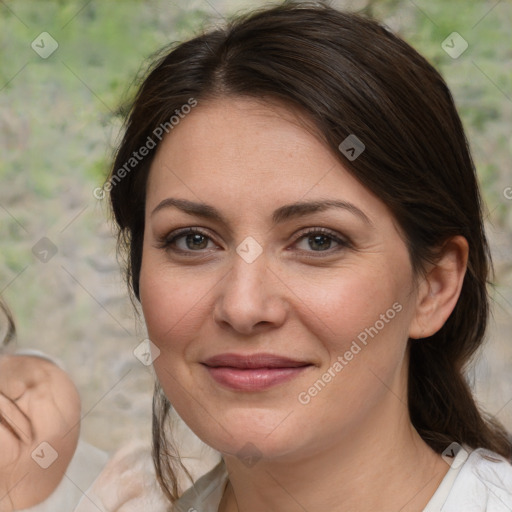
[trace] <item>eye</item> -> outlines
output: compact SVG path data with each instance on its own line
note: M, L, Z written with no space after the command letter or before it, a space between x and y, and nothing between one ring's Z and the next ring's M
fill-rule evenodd
M217 245L213 243L212 239L208 233L197 228L193 228L189 227L178 230L159 239L157 247L169 251L189 256L196 256L204 253L203 251L214 249ZM315 253L320 253L316 255L309 254L314 257L320 257L327 253L330 255L350 246L349 242L341 237L337 233L325 228L318 228L310 228L300 234L293 244L295 246L302 244L304 246L299 248L300 252ZM210 242L214 246L208 246ZM337 247L333 248L334 243Z
M299 250L307 252L327 253L331 254L349 246L350 245L348 241L342 238L334 232L325 228L310 228L305 232L296 240L295 245L302 243L303 247ZM332 249L333 242L339 246Z
M185 228L176 231L166 236L159 240L158 247L162 249L171 250L175 252L184 253L197 252L208 249L208 241L211 241L210 236L205 232L196 228Z

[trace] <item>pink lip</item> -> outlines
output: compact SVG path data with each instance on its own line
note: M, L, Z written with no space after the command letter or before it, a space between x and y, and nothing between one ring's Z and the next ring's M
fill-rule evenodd
M247 391L260 391L285 382L297 376L312 364L308 362L291 359L270 354L261 353L250 355L228 354L221 354L208 359L203 363L214 380L220 384L236 390Z

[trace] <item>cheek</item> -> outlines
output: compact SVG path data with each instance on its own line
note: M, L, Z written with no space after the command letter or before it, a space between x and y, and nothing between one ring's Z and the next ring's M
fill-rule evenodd
M405 270L398 272L395 268L361 267L340 270L336 277L321 282L302 279L302 322L321 344L324 352L323 365L316 376L302 386L298 401L305 406L301 429L308 430L308 419L315 414L321 424L333 426L330 433L335 437L341 417L347 424L354 424L376 407L397 384L407 345L407 336L413 302L411 291L411 274ZM396 387L395 395L399 395L402 391Z
M329 352L343 352L349 348L351 342L359 337L362 341L378 331L379 337L394 337L398 333L404 334L409 317L408 311L411 305L411 274L406 270L399 271L391 266L386 269L381 260L380 265L356 265L338 269L323 274L310 272L307 277L294 278L293 290L300 299L297 303L297 310L301 311L302 323L307 324L310 331L317 334L328 346ZM291 275L288 282L293 282Z
M21 447L20 443L13 441L12 433L10 433L2 426L0 429L0 444L1 448L0 453L0 478L7 481L8 473L12 471L12 465L20 459ZM3 472L7 472L4 476Z
M140 277L140 297L142 309L150 340L162 351L179 351L197 332L201 323L212 315L210 300L212 290L219 279L218 273L209 272L191 268L187 269L177 268L160 261L158 257L150 255L143 261Z
M58 378L54 380L51 386L47 385L40 385L39 389L32 391L28 404L27 409L34 425L34 429L37 436L37 443L47 441L59 451L74 451L74 446L79 435L81 414L81 403L79 394L70 380Z

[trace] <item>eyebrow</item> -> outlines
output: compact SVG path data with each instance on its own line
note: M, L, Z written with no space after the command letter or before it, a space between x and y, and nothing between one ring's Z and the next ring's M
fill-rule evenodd
M353 214L358 217L371 227L373 224L364 212L351 203L344 201L327 199L325 200L319 200L303 202L297 202L282 206L275 210L272 215L272 226L276 225L292 219L302 217L308 214L323 211L334 208L345 210ZM219 211L214 207L205 203L199 203L184 199L172 198L166 198L159 203L151 213L151 217L157 212L166 208L174 207L188 214L216 221L229 226L229 223Z

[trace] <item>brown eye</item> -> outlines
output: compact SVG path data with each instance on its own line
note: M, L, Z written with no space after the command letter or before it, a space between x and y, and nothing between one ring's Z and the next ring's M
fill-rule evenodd
M306 252L328 253L331 254L349 246L349 242L341 238L335 233L324 228L313 228L300 236L295 243L301 242L304 246L299 249ZM333 243L338 246L332 250Z
M174 241L176 244L176 240L184 237L186 249L192 249L190 250L199 249L204 249L208 246L208 241L207 237L199 233L190 233L176 238Z
M186 228L172 233L161 240L160 241L159 247L163 249L183 253L199 252L209 248L208 243L212 241L210 236L196 228Z

